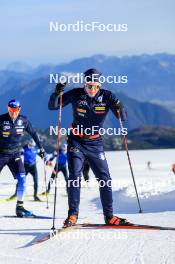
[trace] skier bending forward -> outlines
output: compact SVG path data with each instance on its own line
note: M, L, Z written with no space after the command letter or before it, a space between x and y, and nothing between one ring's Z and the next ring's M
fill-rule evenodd
M36 133L27 117L20 115L21 107L20 102L14 99L8 102L8 112L0 116L0 173L3 168L7 165L15 178L18 182L17 187L17 196L16 215L19 217L27 217L32 215L32 212L28 211L23 207L23 203L25 190L26 176L25 171L24 164L21 158L21 140L23 135L25 131L33 138L37 145L40 150L40 156L44 159L45 152L42 146L37 133Z
M79 88L73 89L63 94L63 107L71 103L73 110L73 115L72 132L68 137L68 161L69 175L68 198L68 206L69 204L68 216L64 223L64 227L75 225L78 218L80 198L80 188L81 174L83 167L84 160L87 159L96 178L99 182L103 182L103 185L99 184L100 196L104 215L105 223L109 225L117 225L126 223L126 220L113 215L113 207L112 190L110 182L111 180L107 162L105 156L101 137L98 131L102 127L105 117L110 109L118 119L118 111L120 111L120 115L123 121L125 118L125 113L121 103L115 96L114 94L107 90L101 88L99 80L101 73L94 69L89 69L84 74L85 80L83 88ZM63 92L66 84L57 83L55 90L51 96L48 104L49 110L59 110L59 97ZM76 133L80 128L83 128L84 133L82 133L82 129L80 133ZM95 132L91 134L88 132L92 131L95 125ZM75 187L74 181L79 182Z

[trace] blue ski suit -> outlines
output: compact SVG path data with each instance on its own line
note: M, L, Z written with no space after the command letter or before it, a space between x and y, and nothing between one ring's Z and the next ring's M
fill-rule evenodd
M40 151L38 148L39 147L30 147L27 145L25 145L23 149L24 150L23 155L24 153L24 164L26 175L26 177L29 172L33 177L34 187L34 197L36 197L38 192L38 173L37 169L36 160L37 155L39 155Z
M99 130L102 126L109 110L111 110L118 119L118 114L117 112L119 109L122 120L125 120L125 112L121 103L112 92L101 88L96 95L92 98L88 96L84 88L75 88L63 94L63 107L69 104L72 104L73 114L73 121L72 126L73 128L82 127L81 133L77 134L72 132L68 137L68 165L69 171L68 198L69 210L68 215L73 214L78 215L79 211L80 196L81 174L83 167L84 160L87 159L94 174L97 180L102 183L99 188L101 201L104 215L109 217L113 215L113 204L111 183L111 179L107 163L104 152L101 135L99 137ZM59 99L57 94L53 93L50 97L48 105L50 110L59 110ZM82 135L82 129L85 133L85 128L91 128L96 125L96 128L90 136ZM79 184L75 185L75 179Z
M1 172L4 166L7 165L12 173L14 177L14 178L18 180L17 195L18 202L19 201L23 201L24 197L26 178L24 164L21 158L21 139L24 134L25 131L30 134L38 146L38 149L42 147L38 136L27 117L23 116L24 115L19 115L17 119L13 122L8 113L5 114L1 115L0 116L0 172Z
M31 166L35 164L36 164L36 158L38 154L39 156L40 150L37 148L39 147L30 147L27 145L26 144L23 148L24 162L25 163Z
M61 150L59 150L59 154L58 156L53 154L52 155L48 161L53 161L55 157L58 158L58 169L57 166L57 161L54 167L54 169L52 173L51 178L48 185L47 191L48 193L50 192L51 184L55 178L57 173L62 172L66 183L66 188L68 184L68 178L67 161L67 153L65 153Z

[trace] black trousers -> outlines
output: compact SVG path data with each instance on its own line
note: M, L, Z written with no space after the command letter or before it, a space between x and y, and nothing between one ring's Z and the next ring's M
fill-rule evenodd
M84 180L88 182L89 180L89 174L90 166L87 159L85 159L83 166L83 174Z
M58 166L58 173L61 172L63 173L64 178L66 182L66 186L67 186L68 180L68 172L67 167L66 165L62 166L60 166L62 165ZM51 184L52 181L53 183L54 178L55 180L56 175L56 171L57 167L56 169L56 163L55 166L51 176L51 182L50 180L49 182L47 192L50 192Z

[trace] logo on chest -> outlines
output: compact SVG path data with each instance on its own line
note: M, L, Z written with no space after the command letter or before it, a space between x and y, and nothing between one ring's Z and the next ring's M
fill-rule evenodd
M99 114L104 114L106 110L106 106L96 105L94 107L95 113L101 115Z
M77 112L82 113L86 113L88 111L86 109L78 108L77 107Z
M3 137L9 137L10 133L11 132L7 132L3 131L2 134Z
M100 95L97 99L98 102L101 103L102 103L103 99L103 94L101 97Z
M9 125L6 125L4 126L3 127L4 132L5 130L9 130L11 127Z
M20 118L17 122L18 127L19 126L22 126L23 122Z
M87 106L88 104L86 100L79 100L78 102L78 106Z
M9 125L10 124L9 121L4 121L3 124L5 125Z

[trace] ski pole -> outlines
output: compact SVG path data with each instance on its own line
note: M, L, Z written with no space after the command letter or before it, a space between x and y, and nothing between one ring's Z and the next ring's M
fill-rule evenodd
M46 204L47 204L46 207L46 209L49 209L48 195L47 190L47 179L46 175L47 175L46 171L45 158L43 159L44 165L44 174L45 188Z
M54 234L55 231L55 221L56 209L57 193L57 178L58 170L59 154L59 149L61 138L61 132L60 134L61 126L62 110L62 98L63 92L61 92L60 95L59 111L58 118L58 130L57 147L57 153L56 168L55 185L54 199L54 203L53 220L53 225L51 229L52 229Z
M137 190L137 188L136 184L133 170L130 157L128 148L127 139L125 135L123 135L123 141L127 155L130 168L131 173L134 186L136 195L139 208L139 213L142 213L143 212L141 206ZM121 129L123 132L123 126L121 118L120 112L118 109L117 113L118 111L118 116L120 124Z

